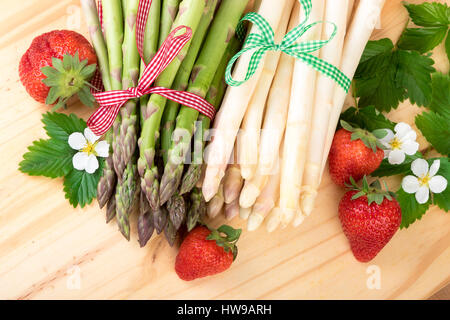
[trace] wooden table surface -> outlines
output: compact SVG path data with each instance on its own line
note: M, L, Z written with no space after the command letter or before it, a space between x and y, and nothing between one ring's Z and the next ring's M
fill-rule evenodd
M359 263L354 259L340 225L337 214L337 206L343 191L332 184L325 174L315 212L298 229L290 228L269 235L263 228L255 232L244 232L240 242L240 253L232 268L221 275L189 282L179 280L173 269L177 249L169 247L161 236L154 236L145 249L139 249L135 227L129 243L123 239L114 222L106 226L103 212L94 204L84 209L73 209L64 198L61 179L52 180L44 177L30 177L18 172L18 164L32 141L45 136L40 120L42 114L49 108L33 101L26 93L18 79L18 61L35 36L54 29L72 29L87 34L77 0L32 0L14 1L0 0L0 90L1 94L0 135L0 298L7 299L153 299L157 298L186 299L353 299L425 299L450 283L450 216L433 206L423 218L408 229L397 232L390 242L374 260L367 264ZM396 40L405 24L407 15L399 0L388 0L382 15L382 29L374 32L373 39L387 36ZM398 109L390 114L392 120L413 123L413 118L420 110L404 102ZM437 69L447 72L449 68L443 48L439 47L433 53ZM69 110L86 119L93 110L75 103ZM380 289L371 289L366 284L374 269L380 276ZM397 187L401 181L397 179L389 179L390 186ZM421 136L419 141L422 150L429 145ZM237 217L232 223L236 227L245 226ZM212 224L219 225L224 218L218 218Z

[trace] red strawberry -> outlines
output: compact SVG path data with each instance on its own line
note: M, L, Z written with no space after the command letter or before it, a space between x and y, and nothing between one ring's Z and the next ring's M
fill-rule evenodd
M376 136L381 137L385 131L379 131L371 133L365 130L357 128L353 128L348 124L341 120L343 128L338 130L335 134L329 155L329 169L332 180L338 185L343 186L350 181L351 176L358 182L364 175L368 175L377 169L380 165L384 157L384 152L380 147L382 146L378 141Z
M94 50L86 38L80 34L73 31L65 30L57 30L40 35L33 40L31 45L21 59L19 66L19 75L22 83L32 98L39 102L49 104L54 104L59 98L58 107L63 106L70 97L78 93L81 101L87 105L92 105L93 99L86 82L93 76L96 68L97 58Z
M204 226L198 226L189 233L181 244L175 263L175 270L181 280L190 281L199 278L220 273L228 269L236 257L237 253L236 243L241 233L241 229L236 230L225 225L216 230L211 230ZM222 232L226 236L221 236Z
M361 262L367 262L373 259L390 240L398 229L401 223L401 209L399 203L394 199L394 194L388 191L380 190L380 185L377 180L369 187L364 176L363 189L357 187L352 178L352 183L355 187L344 195L339 204L339 216L343 230L350 243L351 249L356 259Z

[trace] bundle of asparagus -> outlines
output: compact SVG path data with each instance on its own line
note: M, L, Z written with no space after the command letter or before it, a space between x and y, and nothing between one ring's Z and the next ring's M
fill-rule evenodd
M115 217L121 232L126 239L130 240L130 216L135 210L139 212L137 226L140 246L145 246L155 230L159 234L164 232L168 242L173 245L178 231L185 225L190 231L206 213L206 204L201 192L196 185L200 177L206 133L211 119L186 106L181 106L158 95L154 94L140 99L129 100L122 108L113 126L105 137L111 145L110 156L106 162L98 188L98 199L100 207L107 206L107 223ZM92 42L99 57L99 66L102 74L104 86L107 91L136 87L146 65L152 58L171 30L183 25L192 29L193 37L155 81L155 86L189 91L203 97L217 109L221 104L226 88L224 78L227 62L239 50L240 42L233 36L237 24L248 4L248 0L153 0L144 36L143 57L141 63L136 42L136 22L139 0L110 0L102 2L104 34L98 16L98 10L94 0L80 0L90 31ZM185 165L185 158L192 158L192 162ZM191 145L195 146L191 155Z
M261 61L261 66L249 81L238 87L229 87L214 124L215 136L209 148L207 166L202 188L206 200L210 200L208 215L215 216L225 203L225 215L229 218L239 212L242 219L248 219L248 230L255 230L266 219L267 231L273 231L280 225L284 227L293 222L296 227L311 213L339 116L347 93L331 79L304 62L283 54L279 57L274 53L270 53ZM337 31L329 43L313 54L339 68L348 78L352 79L365 46L378 20L385 0L362 0L358 2L350 0L317 0L312 3L312 8L307 25L323 20L334 23L315 24L300 38L301 42L330 38ZM276 8L270 0L262 0L258 11L275 29L275 38L284 36L289 15L292 9L289 30L305 19L305 12L295 0L295 6L291 0L280 1ZM238 61L233 77L242 78L246 74L250 55L243 55ZM226 166L236 143L238 163ZM240 200L236 208L236 197ZM238 135L239 128L243 134Z

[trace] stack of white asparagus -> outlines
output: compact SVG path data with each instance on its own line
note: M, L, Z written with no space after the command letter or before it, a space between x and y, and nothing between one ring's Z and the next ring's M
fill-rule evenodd
M206 151L206 167L202 185L203 193L208 203L208 215L214 217L225 208L225 215L229 220L239 214L241 218L248 219L248 230L255 230L266 220L267 231L272 232L279 226L285 227L291 223L296 227L312 212L333 137L347 93L330 78L316 71L310 66L283 53L271 51L263 57L257 72L249 81L238 87L229 87L214 124L213 139ZM333 22L337 27L338 32L331 42L313 54L338 67L352 80L364 49L379 18L385 0L314 0L308 24L319 21ZM275 28L275 42L279 43L285 34L305 19L304 13L297 0L278 0L275 7L272 0L260 0L257 11ZM326 23L316 25L303 35L299 41L329 39L334 30L333 24ZM251 54L244 54L238 62L233 73L234 79L241 79L245 76ZM254 26L249 32L259 32Z

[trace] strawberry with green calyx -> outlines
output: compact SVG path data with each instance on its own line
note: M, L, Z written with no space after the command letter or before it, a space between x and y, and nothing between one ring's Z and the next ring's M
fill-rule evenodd
M229 268L236 257L238 252L236 244L240 236L242 230L233 228L229 226L224 225L217 229L210 229L206 226L202 225L193 229L185 238L180 247L175 264L175 270L181 280L190 281L199 278L221 273Z
M350 181L351 176L357 181L361 179L364 175L368 175L377 169L380 165L384 157L383 145L377 140L382 138L387 134L386 130L382 129L369 132L360 128L355 128L344 121L341 121L342 128L337 131L334 137L329 156L329 169L332 180L338 185L343 186Z
M54 110L65 106L69 98L77 94L80 99L85 105L93 106L94 99L90 91L91 86L89 82L95 73L97 60L94 50L86 38L80 34L73 31L65 30L56 30L41 35L35 38L29 48L21 59L19 66L19 71L20 79L27 91L36 101L50 105L55 104Z
M395 198L395 194L389 191L385 183L386 190L382 190L378 179L369 185L365 176L362 188L358 187L352 177L350 189L342 198L339 205L339 216L344 233L349 241L353 253L356 259L361 262L367 262L373 259L390 240L398 229L401 223L401 209L399 204Z

